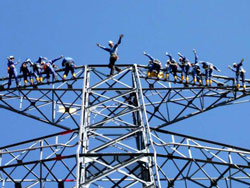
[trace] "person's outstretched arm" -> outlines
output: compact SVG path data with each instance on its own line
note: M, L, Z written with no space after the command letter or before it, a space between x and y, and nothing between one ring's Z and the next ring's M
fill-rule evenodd
M213 65L214 70L219 71L217 72L221 72L221 70L217 68L217 67Z
M170 60L171 62L172 60L172 56L167 52L166 51L166 56L168 56Z
M110 49L105 47L106 46L101 46L98 42L96 45L100 48L106 51L110 52Z
M148 57L151 61L154 61L154 59L151 55L147 54L144 50L144 53L143 54Z
M53 65L54 63L55 62L63 58L64 56L62 54L61 56L52 60L51 61Z
M239 67L243 65L244 59L243 57L238 65Z
M124 35L122 33L119 37L119 39L117 43L119 45L120 44L122 39Z
M179 56L184 59L186 58L179 52L178 51L178 56Z
M193 52L195 56L195 63L198 63L198 57L195 49L193 49Z
M13 61L14 65L17 65L22 61L18 60L15 64Z
M236 72L229 64L228 67L231 71Z
M117 48L119 44L120 46L121 42L121 41L124 35L122 33L119 37L119 39L117 43L115 44L114 48Z

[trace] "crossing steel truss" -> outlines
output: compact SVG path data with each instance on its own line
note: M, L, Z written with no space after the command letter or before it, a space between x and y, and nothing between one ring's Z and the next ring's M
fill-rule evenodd
M6 78L0 78L0 107L27 117L43 122L45 126L55 126L60 132L28 140L22 142L0 147L0 186L20 188L25 187L74 187L79 188L100 187L187 187L250 187L250 150L212 141L168 131L167 127L175 123L218 107L245 102L250 93L248 88L236 90L233 78L222 76L213 76L213 86L207 86L192 84L184 84L180 82L174 83L170 80L146 77L147 67L138 65L119 65L122 71L111 76L107 75L108 69L107 65L90 65L77 67L77 78L62 79L63 70L57 70L59 80L50 82L50 85L44 83L33 86L6 89Z

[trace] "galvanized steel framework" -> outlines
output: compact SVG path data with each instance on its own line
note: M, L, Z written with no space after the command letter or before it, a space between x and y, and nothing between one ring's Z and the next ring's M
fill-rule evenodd
M75 187L79 188L96 187L214 187L250 187L250 150L177 133L166 131L168 126L217 107L244 102L242 99L250 94L248 90L235 91L234 79L223 76L213 76L214 85L210 87L189 84L184 86L180 83L174 83L168 80L161 80L154 78L145 78L147 68L139 65L121 65L122 71L112 76L107 75L108 69L106 65L90 65L77 68L77 79L73 79L54 81L51 85L43 84L33 86L5 89L4 85L6 78L0 79L2 86L0 92L0 107L59 128L61 132L6 146L0 147L0 183L1 187L64 187ZM58 77L62 78L62 70L57 70Z

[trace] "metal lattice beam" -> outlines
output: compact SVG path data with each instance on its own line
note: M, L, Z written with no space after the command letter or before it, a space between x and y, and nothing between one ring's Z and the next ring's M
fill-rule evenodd
M241 89L236 91L233 78L222 76L213 76L214 85L208 87L178 82L174 83L170 80L151 78L146 77L147 67L134 65L121 65L122 71L112 76L107 75L107 65L90 65L77 67L77 78L64 81L60 79L48 85L45 83L35 86L5 89L6 78L0 78L1 89L0 94L0 108L8 110L62 129L62 132L0 147L0 187L35 187L39 186L68 187L86 188L91 187L226 187L249 187L250 183L250 150L199 138L167 131L166 127L175 123L218 107L246 102L245 98L249 96L249 85L245 91ZM58 78L62 78L63 70L57 70Z

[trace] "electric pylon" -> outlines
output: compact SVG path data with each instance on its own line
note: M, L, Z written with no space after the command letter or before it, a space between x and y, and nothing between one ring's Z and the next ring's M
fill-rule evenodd
M169 80L147 77L147 67L138 65L119 65L122 71L111 76L107 75L108 65L87 65L76 68L77 78L62 79L62 70L57 71L59 79L48 84L42 83L32 86L5 89L5 78L0 79L2 85L0 89L0 107L42 122L50 126L56 127L61 131L49 135L1 147L0 152L0 187L13 187L17 188L28 187L56 187L61 188L65 187L86 188L96 187L100 188L115 187L187 187L250 187L250 150L213 141L168 131L167 127L191 117L221 106L240 103L242 99L250 95L248 88L236 90L233 78L222 76L213 76L213 86L206 86L195 84L184 84L178 81L174 83Z

